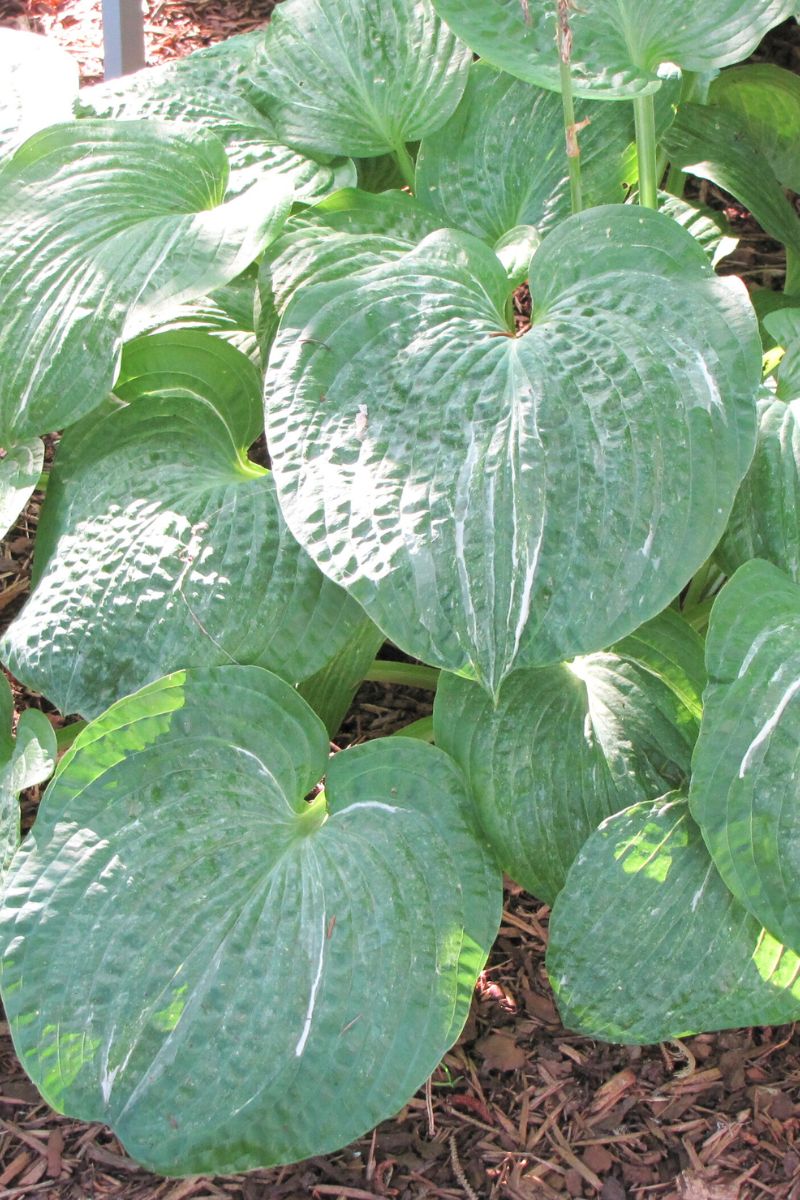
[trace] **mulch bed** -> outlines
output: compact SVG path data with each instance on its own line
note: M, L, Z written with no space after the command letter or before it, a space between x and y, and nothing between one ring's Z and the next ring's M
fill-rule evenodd
M646 1048L610 1046L570 1034L561 1026L545 976L548 908L509 884L500 934L479 986L465 1032L424 1089L397 1116L340 1153L290 1167L216 1179L166 1180L138 1169L107 1129L55 1115L41 1100L16 1061L5 1024L0 1024L0 1200L97 1200L120 1197L126 1200L267 1200L338 1197L345 1200L446 1198L532 1200L598 1197L602 1200L800 1200L800 1041L793 1026L729 1031ZM146 9L147 61L155 63L264 24L273 6L272 0L151 0ZM80 60L87 83L101 76L99 0L0 0L0 24L27 27L56 37ZM390 732L431 711L428 693L372 684L363 685L340 737L342 745ZM7 624L27 595L41 496L36 495L0 548L0 624ZM736 268L766 286L776 286L782 273L782 250L765 239L746 213L706 187L705 198L728 210L747 240L737 253ZM773 62L799 69L800 49L796 27L774 33L766 52ZM16 687L18 704L42 706L59 723L47 702ZM25 796L24 822L31 822L38 795ZM526 322L526 295L518 296L518 322Z

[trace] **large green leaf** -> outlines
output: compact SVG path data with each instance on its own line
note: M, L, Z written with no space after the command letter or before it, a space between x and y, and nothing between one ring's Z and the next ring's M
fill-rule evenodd
M568 219L546 238L532 260L533 328L515 339L504 315L510 292L502 266L489 249L465 233L439 232L400 259L331 284L312 284L293 297L283 317L267 378L267 422L281 504L290 527L324 572L348 588L387 635L415 657L478 678L493 693L513 669L561 661L608 646L662 610L707 557L720 537L753 451L761 350L754 317L740 282L716 279L699 245L670 218L626 206L608 206Z
M123 701L85 730L63 761L7 884L2 922L4 1004L21 1060L50 1103L59 1110L112 1125L134 1157L161 1173L225 1173L331 1151L395 1112L424 1080L459 1033L500 918L501 878L473 831L471 811L459 772L441 751L402 738L370 743L328 759L326 729L291 687L259 668L227 668L174 674ZM309 805L304 798L328 769L326 793Z
M20 714L15 737L11 735L13 712L13 699L8 680L0 673L0 881L5 873L20 841L20 811L18 798L21 791L46 780L54 770L56 757L56 734L45 714L37 709L29 709Z
M415 141L439 127L455 109L464 90L471 54L437 17L429 0L287 0L276 9L267 31L265 46L252 67L253 96L271 119L282 141L307 151L368 157L404 150L405 143Z
M479 819L506 874L541 899L551 904L563 885L568 869L584 842L604 818L642 800L652 799L688 781L692 751L699 725L696 715L702 689L703 650L701 640L678 615L669 609L609 653L597 654L548 668L516 672L505 681L495 704L477 684L446 673L438 683L434 713L435 741L461 765L477 807ZM689 693L692 710L678 698L670 674L683 694Z
M356 603L320 573L290 535L278 510L272 475L247 460L247 447L261 429L260 375L238 351L203 333L187 332L144 337L127 348L117 393L130 404L96 413L64 434L39 525L33 595L2 641L2 652L15 675L66 711L94 717L115 700L172 669L238 662L260 664L295 682L316 672L347 641L364 616Z
M705 1030L788 1022L800 1018L800 958L782 946L734 899L719 877L683 798L669 794L654 804L641 804L607 820L585 844L552 911L547 966L563 1021L569 1028L606 1040L627 1043L653 1043Z
M749 559L760 558L771 562L800 583L800 397L788 404L770 397L760 403L758 444L753 462L737 495L728 528L714 556L729 575Z
M637 96L655 90L659 85L658 71L661 64L676 64L684 70L702 72L740 61L754 49L766 31L793 12L793 0L679 0L594 0L590 3L569 5L569 21L572 32L572 76L577 92L611 99ZM455 32L480 56L518 77L551 89L560 90L560 68L555 39L557 4L550 0L433 0L434 6Z
M711 180L746 205L767 233L800 254L800 219L787 198L767 158L750 136L738 113L686 103L680 107L676 120L663 137L663 146L673 164L698 177Z
M312 199L356 183L356 165L349 159L310 158L281 145L271 121L248 99L246 77L264 40L264 32L230 38L214 46L157 67L144 70L82 90L77 111L79 116L124 119L146 119L188 123L211 131L222 140L231 165L228 196L234 196L265 177L289 180L299 198Z
M706 654L710 682L704 698L704 715L694 760L690 798L692 809L720 873L731 891L774 936L800 954L800 807L798 799L800 728L800 587L773 565L756 559L742 566L722 591L712 610Z
M349 278L366 268L398 259L441 225L440 219L405 193L396 191L375 195L355 189L344 189L320 203L293 214L263 257L259 274L259 294L258 337L265 359L282 314L294 292L311 284Z
M792 72L767 62L737 67L723 73L711 84L708 102L738 114L755 143L771 164L776 176L783 185L800 192L800 156L797 151L800 140L800 78Z
M493 244L515 226L533 225L543 234L571 213L562 101L556 93L533 87L484 63L473 64L464 97L450 120L440 130L423 140L417 162L416 195L450 226L462 228ZM634 137L633 115L625 106L581 103L576 107L576 120L591 119L580 135L584 207L624 200L628 171L626 152Z
M0 459L0 537L4 536L13 525L27 503L39 480L42 470L44 458L44 446L40 439L34 438L9 447Z
M102 401L113 382L121 340L153 322L154 316L180 301L202 295L240 274L281 228L291 202L288 182L268 180L228 203L222 203L228 171L224 148L213 135L141 122L80 122L53 127L29 140L0 172L0 444L69 425Z
M3 80L3 89L0 95L0 157L13 150L34 133L51 124L70 119L74 100L78 92L79 80L78 63L53 40L25 31L0 27L0 76Z

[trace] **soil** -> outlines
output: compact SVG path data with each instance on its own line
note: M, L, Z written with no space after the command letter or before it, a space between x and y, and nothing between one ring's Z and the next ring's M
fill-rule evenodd
M598 1197L602 1200L800 1200L800 1041L794 1026L729 1031L646 1048L611 1046L568 1033L560 1024L544 971L548 909L512 884L506 886L503 923L489 963L480 978L467 1028L426 1086L394 1118L343 1151L286 1168L252 1172L245 1176L167 1180L140 1170L106 1128L55 1115L41 1100L16 1061L5 1024L0 1023L0 1200L98 1200L120 1196L128 1200L298 1200L302 1197L415 1200L425 1197L536 1200ZM273 0L151 0L146 6L147 61L155 63L265 23ZM100 77L100 0L0 0L0 24L31 28L58 38L79 60L87 82ZM383 735L431 712L429 693L368 683L361 688L339 739L341 745ZM0 624L8 623L27 595L41 495L36 495L0 548ZM703 197L727 212L745 239L732 266L764 287L780 286L783 253L730 198L703 184ZM800 40L796 24L776 30L760 53L783 65L800 70ZM14 686L17 704L42 706L57 726L63 720L45 701ZM35 788L24 799L24 823L31 822L39 796ZM524 291L517 298L517 323L524 325L528 308Z

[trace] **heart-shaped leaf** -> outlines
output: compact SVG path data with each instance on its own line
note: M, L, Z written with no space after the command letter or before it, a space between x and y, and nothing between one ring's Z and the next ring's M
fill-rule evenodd
M741 61L756 47L766 31L793 13L793 0L705 0L701 5L692 0L594 0L589 4L569 4L568 17L572 35L571 54L573 85L578 93L613 99L645 94L658 88L661 64L676 64L684 71L704 72ZM560 90L560 68L555 39L558 5L552 0L433 0L433 5L450 26L478 55L511 74L554 90Z
M62 711L94 716L122 696L177 667L241 662L262 665L295 682L314 673L346 642L363 617L358 605L322 576L289 533L277 507L272 475L247 460L247 447L261 429L259 374L238 351L205 333L187 332L145 337L127 347L118 394L130 404L98 412L63 436L39 526L34 594L3 640L2 651L14 675L50 698Z
M792 72L770 63L758 63L738 67L722 73L712 84L709 91L709 103L734 113L740 118L752 139L770 163L779 181L796 192L800 192L800 159L797 148L800 138L800 78Z
M171 675L118 704L81 734L47 790L34 831L19 852L6 888L2 922L4 1004L21 1060L50 1103L81 1118L110 1123L136 1159L169 1174L232 1172L336 1149L395 1111L426 1078L460 1031L501 914L501 879L475 834L461 776L443 752L407 739L386 739L335 755L328 765L327 731L292 688L260 669L230 667ZM328 767L326 793L309 805L304 798Z
M472 65L465 94L455 113L441 129L423 140L417 160L416 195L451 226L462 228L493 244L515 226L533 225L542 236L571 212L562 102L556 93L529 85L482 62ZM578 101L575 114L577 123L587 123L580 133L581 173L585 208L623 200L630 173L628 150L634 139L633 112L626 106Z
M800 397L789 403L770 398L761 401L759 408L759 435L754 459L737 495L728 527L715 555L725 572L732 575L743 563L755 558L769 561L800 583Z
M240 274L281 228L290 204L289 184L269 180L227 203L222 203L228 171L224 148L213 135L141 122L80 122L54 127L30 139L0 170L0 444L67 426L101 403L113 383L121 340L153 322L154 316L180 301L202 295Z
M33 438L27 441L10 447L0 459L0 537L4 535L13 525L27 503L40 478L44 460L44 446L40 439Z
M415 141L442 125L460 101L472 55L439 19L429 0L286 0L275 11L268 27L264 48L251 69L252 93L274 124L281 141L307 151L369 157L391 152L404 153L405 143Z
M563 885L570 865L585 841L604 818L642 800L655 799L668 788L688 782L692 750L699 726L696 716L703 684L703 653L701 640L677 613L668 610L609 653L597 654L548 668L516 672L503 683L496 705L478 685L445 673L437 689L434 716L435 742L458 762L465 773L483 828L505 873L542 900L551 904ZM671 686L672 675L682 695L690 694L693 709L687 708Z
M0 96L0 157L12 151L34 133L47 126L71 118L73 102L78 93L79 77L77 62L53 40L26 31L0 27L0 76L3 80L3 90Z
M143 119L186 123L212 131L223 142L231 167L227 193L229 199L266 177L289 180L297 197L311 200L356 183L356 168L351 159L310 158L282 145L270 120L248 99L246 77L264 41L264 32L236 36L173 62L152 67L82 90L77 110L78 115L100 118Z
M700 247L674 221L657 213L617 206L594 209L566 221L547 237L532 259L533 328L515 339L504 316L510 291L502 265L487 247L464 233L438 232L400 259L332 284L311 284L289 302L274 346L266 393L268 432L282 508L290 527L324 572L351 591L377 625L403 649L428 662L477 677L492 693L515 668L546 665L606 647L664 609L709 554L720 537L753 451L761 350L754 317L740 283L716 279Z
M712 862L683 797L668 795L654 804L639 805L608 819L589 839L572 868L551 916L547 966L563 1021L570 1028L603 1040L627 1043L653 1043L702 1031L765 1023L779 1024L800 1018L800 958L782 946L728 893Z
M695 755L690 796L692 811L723 879L740 902L778 939L800 954L800 807L798 803L798 746L800 742L800 587L773 565L757 559L742 566L723 589L712 611L706 650L709 684L704 699L704 716Z
M28 709L20 714L15 737L11 735L13 712L13 700L10 686L5 676L0 675L0 881L7 869L20 841L20 822L19 793L23 790L45 781L54 770L56 757L56 734L45 714L37 709Z

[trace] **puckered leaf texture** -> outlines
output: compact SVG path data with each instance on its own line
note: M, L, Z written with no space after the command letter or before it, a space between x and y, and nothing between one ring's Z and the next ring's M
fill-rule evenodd
M16 857L0 920L4 1001L20 1058L52 1106L82 1118L110 1123L132 1155L153 1169L173 1174L229 1172L306 1157L342 1146L396 1110L424 1082L463 1027L476 981L499 925L502 877L479 842L460 773L442 751L403 738L371 743L329 758L326 729L291 687L266 671L231 666L171 675L114 706L80 735L44 797L35 829ZM328 769L326 792L309 804L304 798Z
M441 231L398 259L331 282L308 285L285 310L267 374L266 418L281 505L291 530L326 574L347 588L395 643L419 658L477 678L493 693L514 668L548 665L608 646L664 609L713 549L725 526L737 488L753 454L761 351L754 315L739 281L717 280L699 245L668 216L615 205L598 208L566 221L544 240L532 259L533 328L515 338L505 316L510 290L504 268L489 248L466 234Z

